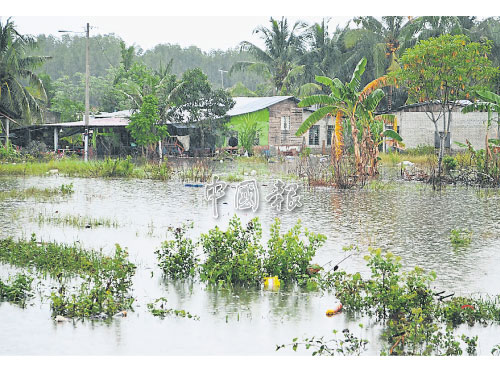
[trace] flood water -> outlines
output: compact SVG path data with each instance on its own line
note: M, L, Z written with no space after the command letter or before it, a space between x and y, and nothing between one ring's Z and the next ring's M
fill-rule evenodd
M105 179L82 179L51 176L52 177L0 178L0 190L23 189L30 187L54 187L73 182L75 194L48 202L0 200L0 237L28 238L34 232L40 240L70 243L78 241L86 247L112 252L116 243L128 248L131 261L137 264L133 294L138 299L126 318L115 318L109 321L91 321L57 324L51 318L46 281L42 280L37 295L24 310L7 302L0 303L0 354L7 355L261 355L294 355L290 348L275 352L276 344L292 343L293 337L330 336L332 330L350 327L356 335L369 340L367 355L377 355L381 350L380 325L364 318L364 329L359 329L358 321L342 313L329 319L324 313L337 303L333 294L283 288L277 292L252 289L217 290L199 282L164 282L157 266L154 252L167 237L167 228L191 220L195 226L190 233L195 238L217 225L225 229L230 218L237 212L244 224L255 216L259 216L263 229L263 240L267 240L270 226L278 216L282 221L282 230L288 230L299 218L309 230L327 235L327 240L314 259L317 264L340 260L346 255L341 247L354 244L365 250L370 245L388 249L401 257L405 269L417 266L437 272L436 288L460 294L500 294L500 195L495 193L486 197L473 189L450 187L439 193L420 183L396 182L397 188L341 191L329 188L310 189L302 185L299 191L303 206L290 212L277 212L262 198L272 191L272 180L258 180L261 202L257 212L234 210L234 196L237 183L231 183L219 205L219 219L212 218L212 206L204 200L204 188L187 187L179 181L162 182L146 180ZM110 219L119 222L119 228L82 228L38 223L36 217L41 213L52 217L57 210L59 215L68 214ZM487 328L462 326L457 332L479 335L479 355L489 355L492 347L500 342L500 328L494 325ZM174 317L156 318L147 311L146 304L160 297L167 297L170 308L183 309L199 316L199 321ZM454 250L449 239L450 231L457 228L472 230L473 238L470 247ZM363 250L340 264L345 271L366 273ZM11 267L0 264L0 276L4 278L16 271ZM297 354L310 355L310 351L298 351Z

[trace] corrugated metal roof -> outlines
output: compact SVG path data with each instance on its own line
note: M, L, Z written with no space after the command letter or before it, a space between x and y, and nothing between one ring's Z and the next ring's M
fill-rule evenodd
M227 112L227 115L232 116L230 117L237 116L243 114L255 112L269 107L273 105L288 99L292 99L297 100L292 96L272 96L270 97L234 97L235 104L233 108Z
M115 117L103 118L99 118L89 117L89 127L114 127L127 126L129 122L129 118ZM52 127L85 127L83 119L82 121L60 123L44 124L41 126Z
M94 116L96 118L130 118L131 114L134 113L134 110L121 110L123 111L111 112L103 112Z

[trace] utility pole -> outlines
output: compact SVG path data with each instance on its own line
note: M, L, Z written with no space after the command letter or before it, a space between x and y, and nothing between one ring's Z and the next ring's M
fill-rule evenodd
M90 27L88 22L86 25L86 65L85 88L85 116L84 123L85 127L84 140L84 161L87 162L88 160L88 146L89 124L90 111L89 96L89 83L90 79L89 54L89 33Z
M229 72L221 69L219 69L219 71L221 74L221 85L223 90L224 88L224 82L223 75L224 73L228 73Z
M88 140L89 130L90 108L89 99L90 77L89 50L90 26L88 22L85 29L86 40L85 75L85 104L84 127L84 161L87 162L88 160ZM57 32L64 33L82 33L80 32L66 30L60 30Z

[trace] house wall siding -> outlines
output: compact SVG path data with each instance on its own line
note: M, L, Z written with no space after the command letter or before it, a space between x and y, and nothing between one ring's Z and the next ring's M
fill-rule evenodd
M295 134L302 123L302 109L297 107L297 103L293 99L288 99L269 107L269 145L273 147L284 146L291 146L300 147L303 143L304 137L296 137ZM285 136L281 129L281 118L284 116L290 116L290 130Z

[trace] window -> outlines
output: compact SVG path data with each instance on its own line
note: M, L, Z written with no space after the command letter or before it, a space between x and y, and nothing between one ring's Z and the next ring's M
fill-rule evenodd
M309 145L319 145L319 125L313 125L309 130Z
M281 119L281 130L284 131L290 131L290 117L288 116L282 116Z
M331 145L331 139L333 131L333 125L328 125L327 128L327 145Z
M437 132L435 132L435 148L440 148L440 136L444 133L440 131L439 133ZM450 148L451 143L450 140L450 132L448 132L444 140L444 147L446 148Z

